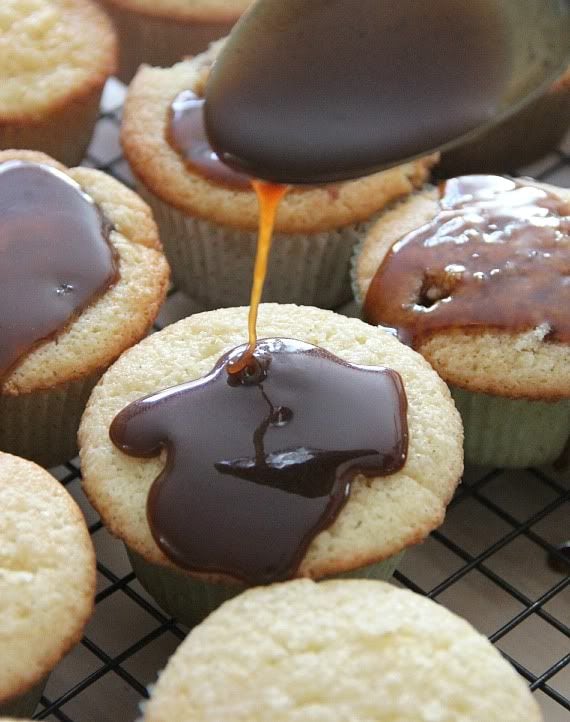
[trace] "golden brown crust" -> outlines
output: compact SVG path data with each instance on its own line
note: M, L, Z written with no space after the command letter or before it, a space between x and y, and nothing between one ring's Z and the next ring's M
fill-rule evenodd
M144 336L154 321L165 297L169 281L169 269L162 253L158 233L149 208L137 195L112 178L96 170L85 168L68 169L44 154L27 151L2 151L0 155L0 162L17 159L53 165L69 175L97 202L115 229L110 233L110 242L118 253L120 276L119 280L54 338L34 349L20 361L0 386L0 393L15 396L58 387L102 371L126 349Z
M118 48L116 36L110 20L98 5L89 0L73 0L68 5L68 10L76 20L74 28L85 28L83 40L87 48L96 34L97 39L97 59L87 63L85 67L79 70L71 83L59 82L54 81L50 99L45 97L37 101L26 100L24 107L19 108L17 103L2 103L0 109L0 127L11 125L33 126L44 123L53 115L57 115L67 108L83 103L93 95L99 93L109 76L115 72L117 64ZM29 70L22 67L21 83L30 83ZM5 43L19 43L19 37L16 31L13 37L5 35ZM64 8L56 6L54 12L62 12L60 23L65 24L66 20ZM73 66L73 60L64 54L61 59L62 66L68 64ZM41 84L41 70L37 69L34 83ZM12 68L10 80L17 76L17 70ZM77 22L78 17L82 19L81 23ZM30 94L34 91L31 87Z
M237 229L255 231L258 223L257 199L253 191L228 189L188 170L179 155L167 142L165 134L170 104L177 94L185 89L199 89L223 41L213 44L208 52L165 69L142 66L131 84L125 105L121 135L124 151L134 173L142 185L163 201L185 214ZM424 183L438 156L430 156L371 176L326 187L292 189L282 202L277 215L276 232L312 234L367 220L394 199L407 195Z
M555 401L570 397L570 348L567 344L546 342L541 328L521 333L513 333L493 328L475 329L449 329L434 333L422 340L417 349L431 364L446 382L473 392L486 393L516 399ZM437 211L436 190L428 189L407 199L384 214L369 231L355 261L355 272L358 295L363 301L376 270L394 243L405 235L431 220ZM570 198L570 191L543 183L544 188L565 198Z

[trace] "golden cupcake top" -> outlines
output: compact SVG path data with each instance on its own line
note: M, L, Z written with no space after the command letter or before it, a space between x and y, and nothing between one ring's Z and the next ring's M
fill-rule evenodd
M207 23L224 22L230 22L238 19L241 14L248 8L253 0L106 0L109 4L151 16L166 17L183 20Z
M44 154L26 151L0 151L0 169L19 169L19 173L39 168L41 173L68 193L77 194L77 200L91 216L96 241L98 217L106 229L99 240L103 252L107 242L111 267L106 270L112 273L111 281L83 305L62 318L57 308L59 322L48 335L33 339L14 357L0 383L2 394L15 395L52 387L105 368L126 348L143 336L155 317L165 295L170 272L162 253L157 231L149 209L137 195L109 176L95 170L84 168L68 169ZM39 293L45 285L47 295L54 293L54 307L72 295L65 286L51 288L38 267L39 286L21 300L21 304L42 304ZM76 276L80 287L93 272L92 267L86 272L72 266L61 276L62 268L52 268L55 259L51 253L45 261L54 278ZM52 243L61 244L66 238L70 244L68 252L59 258L60 263L67 264L65 256L73 252L74 238L67 237L77 218L71 214L58 236L57 227L53 229ZM23 270L18 267L17 244L0 245L0 257L14 264L12 283ZM9 218L5 216L1 222L9 223L13 234L21 233L21 226L31 222L29 217ZM18 332L16 341L22 336L13 316L3 321ZM31 308L28 315L44 315L44 309ZM12 193L15 202L20 203L20 193ZM45 222L51 217L48 208L43 217ZM24 248L21 259L28 264ZM14 293L24 290L17 283ZM42 217L36 208L35 217Z
M313 537L293 574L318 578L378 562L421 540L440 523L462 471L462 426L445 385L421 358L386 333L355 320L314 308L267 304L260 307L258 330L260 338L294 339L317 346L354 365L390 368L401 376L408 405L406 414L409 438L406 462L400 470L387 475L355 476L348 499L332 523ZM94 391L83 418L79 435L85 491L109 529L148 561L165 566L173 565L154 540L146 516L147 500L154 481L165 467L165 453L156 458L132 458L115 447L108 436L112 421L123 408L145 396L208 375L223 354L243 343L248 309L239 307L198 314L168 327L132 348L108 371ZM203 426L214 431L224 422L216 416L219 410L202 411ZM236 582L234 576L214 571L206 577ZM358 388L354 389L352 414L358 415ZM334 423L342 423L343 413L339 411ZM217 543L222 535L211 532ZM247 460L240 467L247 472ZM326 428L326 418L319 421Z
M0 678L0 704L26 692L43 678L81 637L83 628L92 612L95 589L95 555L82 513L63 486L47 472L31 462L0 452L0 635L2 654L2 674Z
M543 718L525 682L491 644L469 624L441 606L417 594L381 582L360 580L316 582L300 580L251 590L226 603L193 630L176 651L161 674L144 709L144 722L218 722L229 718L235 722L279 722L348 720L387 722L539 722Z
M165 69L142 66L131 84L125 106L121 135L124 151L136 176L145 187L163 201L190 215L234 228L253 230L257 229L258 207L255 193L246 187L227 184L198 168L193 169L172 141L170 126L173 102L180 99L180 94L189 91L198 98L202 96L210 68L224 40L212 44L207 52ZM276 231L288 233L313 233L325 231L366 220L392 200L406 195L424 183L437 157L431 156L366 178L318 188L293 188L281 203L276 222Z
M368 235L357 263L359 290L365 295L364 314L368 321L399 328L449 382L474 390L493 392L484 378L495 373L511 376L507 385L496 381L500 395L561 397L568 396L568 379L562 365L569 352L570 330L568 276L570 272L570 204L567 192L526 179L511 179L494 176L465 176L447 181L439 199L430 191L387 214ZM484 346L489 337L497 337L497 347L512 351L497 365L481 350L466 355L465 361L453 356L457 342ZM457 380L463 372L468 378L470 362L477 367L466 384ZM550 360L550 371L541 364L541 355ZM538 383L531 382L532 374L545 377ZM533 357L526 352L537 349Z
M105 82L106 78L114 72L117 52L115 34L110 21L94 0L3 0L0 6L0 122L28 120L32 121L49 110L56 109L72 97L80 98Z

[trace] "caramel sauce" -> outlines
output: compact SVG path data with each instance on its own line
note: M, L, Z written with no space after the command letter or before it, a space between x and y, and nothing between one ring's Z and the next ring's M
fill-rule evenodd
M148 499L147 517L155 542L172 561L189 570L224 574L254 585L293 577L314 535L332 523L347 499L355 475L378 476L394 473L404 465L407 449L406 398L399 375L392 370L351 365L326 351L306 343L287 339L267 339L256 342L255 351L256 373L228 374L227 369L245 354L242 346L221 357L210 375L152 395L129 405L114 419L110 431L112 442L129 455L151 457L166 449L166 467L153 483Z
M375 274L366 297L364 311L367 321L402 329L412 337L414 345L432 334L445 329L461 329L474 331L491 328L514 332L522 332L544 326L547 340L569 343L570 337L570 204L531 181L490 176L465 176L448 181L443 188L439 211L431 222L409 234L394 244Z
M256 329L258 310L261 299L266 276L276 214L281 200L288 190L287 186L272 184L254 180L252 184L258 198L259 206L259 231L248 319L248 345L242 356L233 363L228 365L228 374L240 374L248 367L255 363L253 355L257 338Z
M204 123L204 99L188 89L178 94L170 106L167 127L167 140L175 150L179 153L190 170L199 174L205 178L230 188L241 190L251 190L251 177L245 174L234 170L221 161L210 145L205 132Z
M40 344L56 337L88 306L103 294L118 278L119 273L116 255L109 241L110 226L95 203L69 176L50 166L21 161L7 161L0 165L0 382L25 355Z

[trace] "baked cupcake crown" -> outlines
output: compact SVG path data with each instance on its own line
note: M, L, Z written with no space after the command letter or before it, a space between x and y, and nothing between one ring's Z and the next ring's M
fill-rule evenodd
M247 722L274 722L352 720L367 722L523 722L538 722L543 718L525 683L489 642L466 622L430 600L384 583L361 580L328 581L317 584L304 579L250 590L223 605L189 634L170 660L154 688L144 711L144 722L178 721L215 722L224 719Z
M389 476L368 479L358 476L353 483L350 498L334 523L311 542L296 575L319 578L378 562L419 541L440 523L462 471L462 425L445 386L419 355L406 348L388 334L355 320L314 308L267 304L260 308L258 334L263 338L296 338L321 347L354 364L391 367L401 375L408 402L409 443L407 461L402 470ZM117 413L131 402L149 394L208 374L225 351L242 344L248 308L235 308L194 315L155 334L121 357L96 388L83 418L79 436L85 491L109 529L149 562L168 567L173 566L153 541L145 516L148 492L163 467L164 459L133 459L112 446L108 430ZM236 584L233 578L207 575L208 581L225 581Z
M81 638L83 628L92 612L95 589L95 555L83 515L69 494L50 474L31 462L0 452L0 633L2 653L2 674L0 678L0 702L8 701L26 692L48 674L65 653Z
M56 168L78 183L100 208L113 228L108 238L118 257L120 278L98 299L84 310L64 331L26 355L0 384L2 394L15 396L54 387L106 368L123 350L143 336L152 322L165 295L169 277L169 269L162 254L157 230L150 211L137 195L118 182L102 172L86 168L69 169L43 154L34 151L0 151L0 163L15 160L42 164Z
M564 399L570 397L570 377L567 371L570 361L570 347L566 342L548 338L549 328L545 322L526 329L500 327L492 323L477 326L442 328L418 338L416 347L448 383L467 390L512 398L552 400ZM374 276L396 242L407 238L432 222L440 210L436 190L427 189L396 205L382 216L369 231L355 260L354 272L357 291L361 301L365 299ZM567 190L532 181L529 186L558 199L562 214L570 198ZM570 253L570 237L563 231L565 219L561 216L560 254ZM560 282L557 276L553 275L553 285ZM563 309L557 306L557 313Z

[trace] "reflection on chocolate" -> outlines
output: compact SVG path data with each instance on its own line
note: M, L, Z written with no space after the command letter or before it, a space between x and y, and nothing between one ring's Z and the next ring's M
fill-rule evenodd
M242 173L235 171L221 161L210 145L205 133L203 112L204 100L191 91L187 90L179 93L171 104L167 128L167 140L182 157L189 168L214 182L241 190L251 190L251 177Z
M403 466L407 452L407 401L399 374L389 369L354 366L317 347L295 340L269 339L256 342L254 373L228 374L228 366L242 355L245 347L238 347L221 358L211 373L201 379L154 394L128 406L113 421L110 432L113 443L129 455L149 457L166 448L166 467L155 481L148 497L147 514L153 537L165 554L180 566L194 571L226 574L254 585L293 577L314 535L332 523L349 496L351 482L358 472L370 477L392 474Z
M106 291L118 278L117 260L108 239L110 228L98 207L69 176L49 166L20 161L10 161L0 164L0 378L5 376L22 357L40 343L56 336L84 309Z
M364 315L369 322L401 328L411 335L415 345L433 333L448 328L474 329L495 328L515 332L530 330L545 324L546 340L570 342L570 204L529 180L515 180L493 176L465 176L447 181L440 202L440 210L432 221L396 242L373 277L365 302Z

